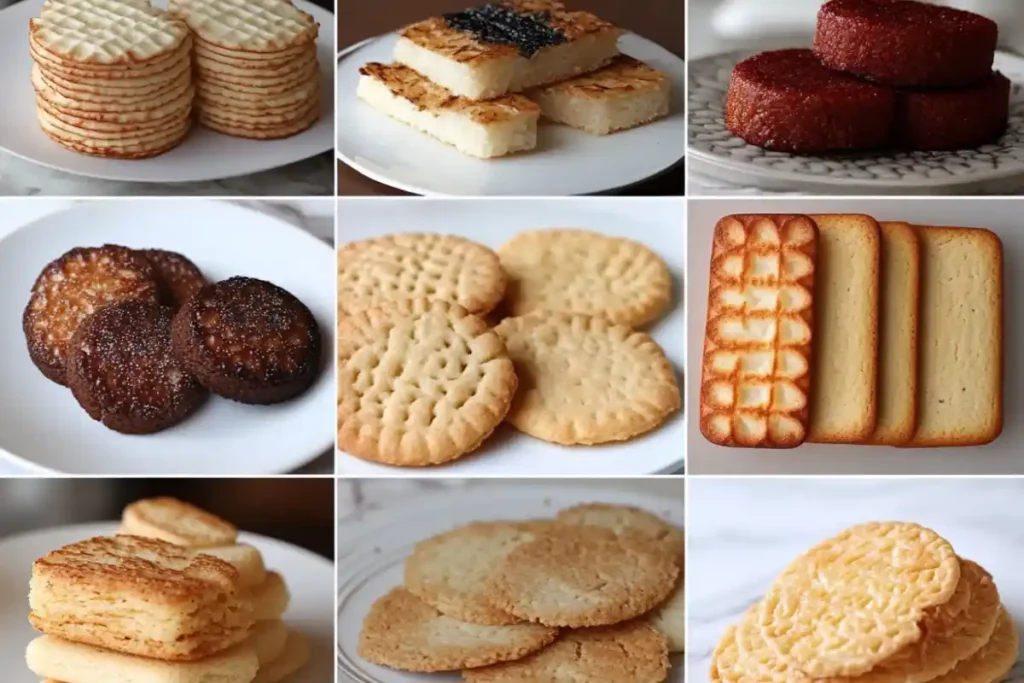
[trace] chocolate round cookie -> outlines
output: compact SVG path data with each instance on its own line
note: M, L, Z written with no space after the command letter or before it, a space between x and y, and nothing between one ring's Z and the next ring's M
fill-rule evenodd
M193 262L181 254L175 252L157 249L140 250L154 267L161 302L177 310L196 292L208 283L201 271Z

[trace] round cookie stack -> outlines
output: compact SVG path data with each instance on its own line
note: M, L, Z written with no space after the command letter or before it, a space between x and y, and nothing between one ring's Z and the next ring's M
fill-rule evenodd
M285 0L171 0L169 10L188 24L194 35L196 72L196 107L199 122L207 127L232 136L260 139L284 138L305 130L319 118L321 111L320 69L318 64L316 41L318 26L314 19Z
M137 159L159 155L178 145L190 131L193 96L191 61L192 40L186 24L143 0L46 0L38 17L30 20L30 50L34 63L30 79L36 92L38 121L45 134L60 144L79 153L112 158Z

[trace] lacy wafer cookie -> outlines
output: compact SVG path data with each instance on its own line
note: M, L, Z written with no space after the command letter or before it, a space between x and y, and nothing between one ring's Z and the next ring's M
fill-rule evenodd
M539 310L602 316L616 323L640 327L660 317L671 304L671 277L665 262L649 248L635 241L577 229L548 229L522 232L499 248L498 254L509 277L509 289L506 302L511 315L521 315Z
M537 313L504 319L495 329L506 345L520 381L520 387L507 420L517 429L534 437L562 445L596 444L627 440L651 431L661 425L681 407L681 397L673 368L656 342L647 335L601 317L550 312Z
M517 387L516 373L501 338L480 319L456 304L417 298L339 318L338 328L338 448L364 459L400 466L420 466L444 463L477 449L505 417Z
M753 447L794 447L804 442L808 429L811 382L812 326L817 246L817 227L806 215L739 215L722 218L715 227L711 259L709 293L700 400L700 429L707 440L718 445Z
M471 313L480 315L488 313L498 305L505 293L506 279L497 255L488 248L460 237L425 233L421 234L399 234L348 243L340 248L337 255L338 279L338 315L352 314L389 302L420 298L437 299L458 304Z
M815 678L864 674L903 648L922 639L921 621L926 609L949 602L960 579L960 562L949 543L933 531L912 523L889 522L859 525L821 543L798 558L779 576L757 609L756 620L763 639L782 662Z
M933 679L931 683L996 683L1008 675L1016 662L1020 647L1019 637L1012 617L1005 607L1001 607L995 630L987 643L972 656L958 663L954 669L948 673Z

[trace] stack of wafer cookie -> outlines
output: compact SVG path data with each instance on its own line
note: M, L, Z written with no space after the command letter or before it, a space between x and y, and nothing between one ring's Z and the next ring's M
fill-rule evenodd
M562 445L589 445L628 440L656 429L680 408L681 398L674 370L654 339L635 328L658 319L671 304L671 277L663 260L640 243L581 230L539 230L521 233L497 251L458 237L430 234L395 235L347 244L338 252L338 446L359 458L397 466L435 465L457 459L477 449L504 419L528 435ZM512 315L501 320L497 311L504 309Z
M267 570L260 552L251 545L237 543L237 529L230 523L201 509L173 498L164 497L137 501L124 508L120 533L136 537L155 538L187 548L195 555L214 557L229 564L237 571L240 596L250 606L253 625L246 642L252 646L258 661L258 671L251 683L276 683L285 679L303 666L309 658L309 647L304 635L288 629L282 619L291 599L284 579L279 573Z
M711 259L709 297L700 399L700 429L709 442L727 446L785 448L805 442L886 445L908 447L981 445L995 440L1002 431L1002 244L996 235L984 229L917 226L894 222L879 223L867 215L740 215L724 217L715 228Z
M420 542L406 561L404 585L377 600L364 621L359 642L359 655L374 663L406 671L431 672L463 670L463 679L473 683L513 683L560 680L659 683L667 678L670 652L683 651L683 532L643 509L593 502L562 510L554 520L475 522Z
M188 24L194 35L196 106L199 122L207 127L233 136L261 139L283 138L298 133L312 125L321 115L321 93L316 41L319 26L311 16L299 10L286 0L170 0L169 10Z
M782 683L822 681L833 683L993 683L1006 677L1017 658L1019 641L1011 616L1001 604L999 593L991 576L980 565L956 555L950 543L931 530L912 523L871 523L854 527L818 545L794 561L777 579L765 597L748 612L741 623L728 629L714 653L710 678L717 683Z
M135 159L155 156L174 148L184 139L190 127L193 98L191 59L192 40L184 23L143 0L46 0L38 17L30 20L30 49L34 62L31 77L36 94L38 120L44 133L59 144L77 152L111 158Z

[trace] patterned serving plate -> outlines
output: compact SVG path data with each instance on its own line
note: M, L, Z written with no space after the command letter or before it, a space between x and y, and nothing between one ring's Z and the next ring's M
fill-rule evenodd
M692 61L689 66L688 157L690 170L724 181L775 191L797 191L828 194L994 194L1024 192L1024 59L1007 53L996 53L995 67L1013 81L1010 124L1004 136L995 143L972 149L943 152L884 152L807 156L768 151L746 143L726 129L724 121L724 101L733 66L753 52L743 51Z

